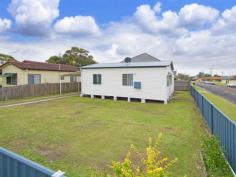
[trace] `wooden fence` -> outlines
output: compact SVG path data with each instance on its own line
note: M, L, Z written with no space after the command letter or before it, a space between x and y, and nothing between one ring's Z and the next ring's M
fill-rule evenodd
M7 87L0 88L0 100L15 99L20 98L24 98L36 96L44 96L48 95L59 94L61 90L61 93L65 93L74 92L78 91L78 88L79 84L75 82L71 83L62 83L61 85L61 89L60 88L60 84L58 83L52 83L33 85L23 85L19 86Z
M175 91L189 91L190 89L190 85L189 81L181 80L175 80Z

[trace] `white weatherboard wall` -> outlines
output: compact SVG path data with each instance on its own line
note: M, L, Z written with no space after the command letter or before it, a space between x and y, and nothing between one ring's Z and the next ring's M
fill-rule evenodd
M89 95L113 96L118 97L126 97L133 98L148 99L164 101L166 102L169 98L173 91L174 86L167 88L167 78L168 72L173 72L167 67L153 67L149 68L108 68L86 69L81 69L81 94L84 95L88 94ZM133 74L133 81L141 82L141 89L136 89L132 86L122 86L122 74ZM102 74L102 85L93 85L93 74Z
M169 71L168 72L172 74L172 84L168 86L170 87L167 88L168 92L167 95L169 100L171 96L174 92L174 75L173 70L169 67L165 68Z

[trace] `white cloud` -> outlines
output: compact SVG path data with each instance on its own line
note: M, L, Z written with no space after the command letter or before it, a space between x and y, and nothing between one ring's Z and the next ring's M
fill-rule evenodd
M7 19L3 18L5 19L0 18L0 32L4 32L10 29L11 27L11 20Z
M63 52L72 46L77 46L88 49L94 55L98 62L119 62L127 56L131 57L140 53L145 52L149 53L163 60L174 60L175 68L182 72L193 73L201 71L208 71L210 68L220 73L224 71L225 74L229 74L236 73L236 33L233 33L236 25L236 6L223 12L219 15L217 10L210 7L197 4L190 4L185 6L178 11L166 10L168 11L162 11L160 2L153 7L147 4L139 6L132 15L120 21L111 22L100 27L96 23L94 18L89 16L82 16L66 17L57 21L54 26L54 38L49 39L45 38L34 42L17 42L6 40L0 40L0 45L1 51L11 54L21 59L29 58L44 61L51 55L56 55Z
M164 21L164 19L158 18L156 11L152 9L152 7L148 5L142 5L138 7L135 13L134 14L135 21L133 22L136 23L141 27L144 31L153 33L157 33L161 31L163 31L168 28L169 30L170 28L170 26L164 22L167 22L168 24L168 20ZM172 14L168 15L171 16L171 15Z
M153 9L156 13L160 13L161 11L161 3L159 2L157 2L153 8Z
M14 19L19 31L24 34L31 35L43 35L48 33L48 30L50 30L50 26L56 17L57 18L59 15L59 8L58 10L59 2L61 0L12 0L10 4L8 9Z
M55 25L54 26L55 31L59 33L65 34L69 34L74 35L72 34L87 35L99 35L100 31L98 26L96 23L94 18L90 16L76 16L74 17L65 17L62 19L57 21Z
M236 32L235 28L236 30L236 5L230 9L226 9L226 10L222 12L221 17L214 25L212 29L213 32L218 33L224 34L229 33L234 33Z
M156 10L153 10L156 8L156 4L153 9L151 6L147 5L143 5L139 6L134 14L134 19L135 17L136 22L144 31L153 33L158 34L156 33L161 33L162 35L171 36L181 35L187 32L187 30L180 26L179 23L179 16L174 12L170 10L166 11L165 10L162 14L158 15L159 12L156 12ZM158 10L161 11L161 10L162 9Z
M142 5L138 7L137 8L137 9L134 15L138 23L148 30L152 31L155 30L157 23L156 25L157 21L157 20L155 12L150 6L146 4L147 5Z
M149 32L158 33L164 33L168 35L180 35L187 32L187 30L197 29L201 29L209 26L216 20L219 15L219 11L211 7L197 4L192 4L186 5L177 13L170 10L165 11L161 14L159 14L161 11L161 5L158 1L157 3L153 8L147 4L139 6L134 14L134 16L138 24L145 30Z
M215 20L218 16L219 15L219 11L211 7L197 4L194 3L194 4L185 5L184 7L180 9L179 13L180 23L184 26L191 27L203 27L203 26L208 24Z

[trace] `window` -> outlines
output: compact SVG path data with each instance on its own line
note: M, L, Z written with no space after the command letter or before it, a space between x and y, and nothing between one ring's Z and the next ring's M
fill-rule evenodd
M41 75L39 74L28 74L28 84L41 84Z
M167 86L173 85L172 84L172 74L169 73L167 76Z
M133 86L133 74L123 74L122 77L122 82L123 86Z
M61 77L61 80L64 80L65 79L63 74Z
M77 82L77 77L73 75L71 76L70 77L70 82Z
M17 85L17 75L13 75L15 76L6 77L6 81L7 85Z
M98 85L100 85L102 81L101 74L93 74L93 84Z

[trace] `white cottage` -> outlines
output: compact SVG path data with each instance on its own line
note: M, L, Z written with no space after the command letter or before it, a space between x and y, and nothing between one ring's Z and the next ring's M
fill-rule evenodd
M100 97L103 99L108 98L113 98L114 100L121 99L126 99L129 101L135 100L139 100L144 103L147 101L161 101L166 104L170 98L174 91L174 72L173 63L169 61L161 61L158 59L145 53L132 58L127 58L120 63L104 63L88 65L81 68L81 96Z

